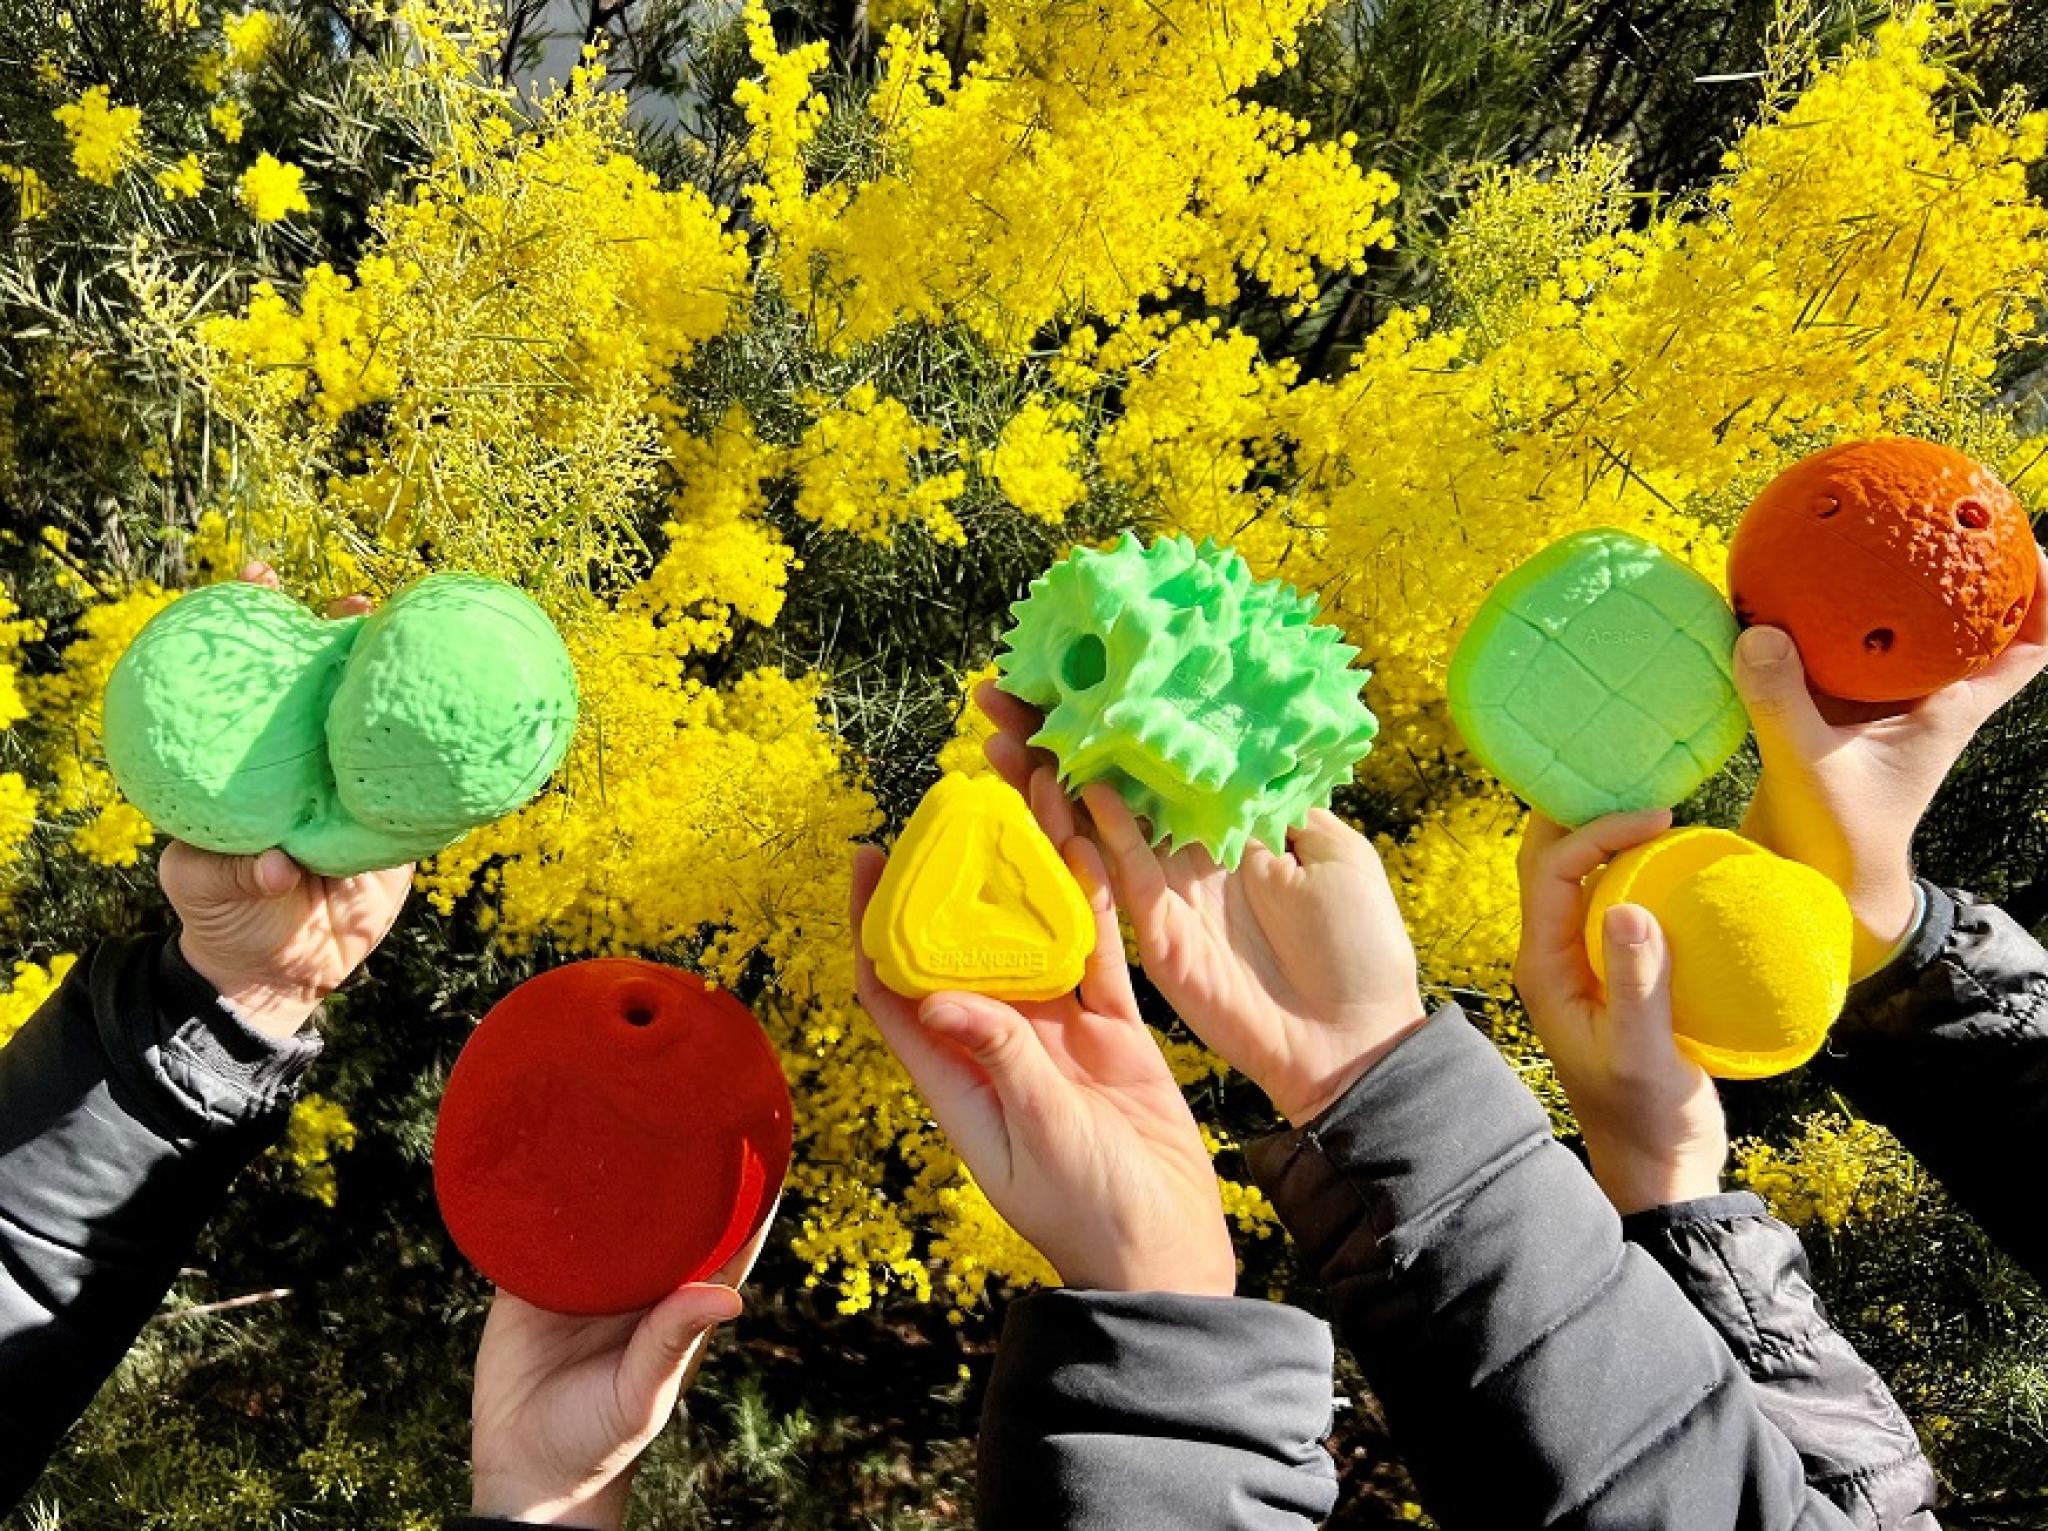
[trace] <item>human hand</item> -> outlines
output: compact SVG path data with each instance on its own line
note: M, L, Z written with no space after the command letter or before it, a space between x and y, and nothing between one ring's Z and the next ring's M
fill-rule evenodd
M2012 643L1985 671L1911 703L1879 705L1846 701L1810 692L1795 644L1780 628L1753 627L1737 642L1735 678L1758 738L1764 768L1741 831L1761 846L1820 871L1844 890L1856 920L1853 971L1859 977L1875 969L1906 935L1917 906L1910 864L1912 834L1950 769L1979 728L2048 665L2048 555L2039 555L2041 568L2033 604Z
M1700 1066L1681 1055L1673 1040L1668 949L1655 919L1639 905L1617 904L1603 918L1605 990L1593 971L1585 948L1586 878L1617 854L1662 832L1671 823L1668 809L1609 815L1573 831L1532 813L1518 858L1523 931L1515 971L1515 985L1573 1107L1596 1179L1616 1209L1623 1214L1718 1193L1728 1152L1725 1118L1713 1082Z
M1131 919L1146 975L1198 1036L1265 1091L1279 1112L1298 1127L1316 1117L1425 1019L1414 952L1379 858L1364 836L1327 811L1315 811L1281 856L1253 842L1236 873L1227 873L1199 846L1158 854L1114 788L1097 782L1083 793L1118 899ZM1014 784L1024 772L1051 771L1050 758L1024 743L1040 725L1037 711L989 684L977 690L976 701L999 728L984 746L991 765Z
M1236 1265L1213 1167L1189 1108L1138 1011L1106 878L1096 848L1074 833L1071 811L1049 771L1030 782L1034 809L1088 896L1096 921L1096 943L1077 992L1054 1000L1015 1006L965 992L940 992L916 1002L887 989L858 945L858 931L887 859L873 847L855 852L851 914L861 1002L997 1211L1075 1288L1228 1296L1235 1290Z
M638 1458L670 1418L699 1366L712 1328L741 1314L739 1291L772 1222L772 1218L710 1282L683 1286L644 1313L590 1317L552 1313L499 1290L494 1298L478 1353L472 1403L472 1514L611 1531L622 1525Z
M367 959L395 922L411 884L411 865L337 879L313 875L277 848L252 856L225 856L173 840L160 858L158 880L181 920L180 949L189 964L213 985L234 1012L268 1035L281 1038L297 1031L318 1004ZM359 616L371 606L366 597L353 596L329 604L329 617ZM277 576L265 565L253 562L242 571L243 580L277 588Z

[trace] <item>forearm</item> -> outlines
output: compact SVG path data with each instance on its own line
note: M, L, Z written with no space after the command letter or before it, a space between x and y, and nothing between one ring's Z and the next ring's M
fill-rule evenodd
M1722 1342L1643 1252L1625 1246L1616 1216L1580 1164L1551 1137L1544 1114L1491 1044L1452 1007L1434 1017L1310 1127L1253 1145L1253 1171L1333 1296L1340 1326L1381 1402L1435 1517L1448 1528L1565 1524L1592 1529L1688 1524L1842 1526L1840 1513L1806 1487L1797 1453L1763 1415L1753 1389Z
M2048 1279L2048 1229L2035 1214L2031 1166L2048 1153L2048 956L2041 944L1996 907L1927 886L1927 908L1918 930L1894 962L1856 986L1816 1069L1865 1115L1891 1129L2007 1252L2039 1279Z
M78 964L62 986L0 1052L0 1507L15 1502L155 1309L237 1171L280 1132L299 1078L318 1048L310 1036L276 1041L252 1031L216 1005L214 991L161 939L107 943Z
M1009 1312L985 1404L980 1447L979 1524L988 1531L1308 1531L1335 1503L1335 1469L1320 1443L1330 1424L1334 1351L1326 1325L1295 1309L1249 1299L1061 1290L1020 1299Z
M1884 1383L1827 1319L1811 1283L1805 1253L1795 1232L1769 1215L1760 1199L1746 1192L1663 1206L1624 1219L1625 1236L1654 1260L1719 1335L1753 1384L1762 1413L1798 1451L1807 1480L1863 1531L1934 1531L1935 1479L1917 1436Z

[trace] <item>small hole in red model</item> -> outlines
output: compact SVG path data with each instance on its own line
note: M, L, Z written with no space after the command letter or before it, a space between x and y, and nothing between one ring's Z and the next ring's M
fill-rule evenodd
M1814 506L1814 513L1818 519L1828 519L1838 514L1841 508L1839 500L1835 496L1825 495L1817 499Z
M1992 518L1991 511L1981 502L1971 499L1966 499L1957 503L1954 514L1957 522L1966 529L1983 530L1990 526Z
M1891 628L1878 628L1868 632L1863 641L1865 649L1873 653L1886 653L1892 648L1896 636Z

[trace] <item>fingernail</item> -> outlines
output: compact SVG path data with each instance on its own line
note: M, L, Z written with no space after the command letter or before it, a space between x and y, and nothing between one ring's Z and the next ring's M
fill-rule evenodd
M1640 906L1621 904L1609 909L1604 920L1604 934L1611 944L1628 947L1640 947L1650 940L1652 930L1650 914Z
M928 1026L941 1031L957 1027L964 1020L965 1012L955 1003L927 1003L920 1011L920 1020Z
M1781 629L1768 626L1755 626L1745 630L1738 639L1738 649L1748 661L1758 664L1774 664L1790 658L1795 650L1791 638Z

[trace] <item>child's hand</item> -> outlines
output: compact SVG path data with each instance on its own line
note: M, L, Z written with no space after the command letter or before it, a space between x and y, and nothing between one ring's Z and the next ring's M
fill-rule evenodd
M501 1291L494 1297L477 1358L472 1411L473 1514L610 1531L622 1525L637 1459L667 1422L695 1372L711 1329L742 1311L736 1286L750 1269L768 1228L762 1230L711 1282L684 1286L645 1313L587 1318L551 1313Z
M1291 839L1288 856L1251 844L1237 873L1226 873L1198 846L1158 856L1116 790L1098 782L1083 791L1119 900L1132 920L1146 974L1194 1032L1267 1093L1277 1110L1298 1126L1309 1122L1425 1019L1414 954L1382 866L1369 841L1331 814L1319 811ZM985 746L992 765L1013 782L1020 771L1051 768L1023 743L1040 724L1036 711L987 684L976 699L1000 730Z
M2048 664L2048 556L2042 556L2034 604L2007 650L1983 672L1915 702L1882 707L1811 694L1795 645L1781 629L1759 627L1744 632L1736 647L1736 681L1757 734L1764 770L1742 832L1771 850L1817 869L1844 889L1856 918L1854 970L1859 976L1876 966L1905 936L1916 907L1909 851L1915 828L1951 767L1979 728Z
M1595 1177L1618 1211L1625 1213L1718 1194L1728 1150L1725 1119L1711 1078L1678 1051L1672 1037L1668 952L1656 920L1640 906L1621 904L1608 911L1604 921L1606 993L1592 971L1584 945L1585 879L1613 856L1662 832L1671 822L1667 809L1606 816L1572 832L1539 815L1531 815L1519 859L1522 930L1514 981L1577 1116Z
M272 849L255 856L223 856L174 841L166 847L159 864L159 881L181 920L180 950L190 963L248 1023L273 1036L287 1036L298 1029L316 1006L362 963L390 930L410 889L411 865L340 879L324 878L306 871L281 850ZM329 617L356 616L370 608L367 599L354 595L329 605ZM243 580L276 588L278 578L267 566L252 563L242 573Z
M1048 771L1031 783L1034 808L1087 893L1097 921L1096 945L1076 994L1019 1007L969 993L938 992L917 1003L886 988L858 944L858 928L887 860L878 849L856 852L851 910L862 1002L996 1210L1055 1267L1063 1283L1078 1288L1226 1296L1234 1292L1236 1267L1213 1167L1194 1120L1158 1046L1140 1019L1105 876L1094 846L1074 835L1070 810Z

